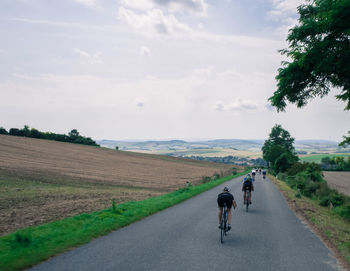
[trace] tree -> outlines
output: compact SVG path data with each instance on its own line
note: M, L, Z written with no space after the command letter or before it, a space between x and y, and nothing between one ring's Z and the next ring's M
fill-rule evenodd
M0 134L4 134L7 135L8 133L6 129L2 127L0 127Z
M263 154L263 158L269 163L271 168L278 172L284 172L299 160L297 156L293 144L295 139L291 137L288 131L284 130L281 125L275 125L272 129L268 140L265 141L262 148Z
M329 93L331 87L335 87L341 90L340 94L336 95L336 98L346 103L344 110L350 110L350 0L307 0L307 4L298 7L298 11L300 16L298 25L289 30L287 40L290 48L279 51L283 54L291 58L292 62L286 61L282 63L282 68L278 69L277 82L277 89L269 99L272 105L276 107L278 111L284 111L286 106L287 101L295 104L299 107L303 107L311 99L318 96L322 98ZM341 146L346 146L350 144L350 132L348 137L345 136Z
M340 88L342 90L340 94L335 97L340 100L346 102L345 110L350 110L350 10L350 0L316 0L312 1L308 0L308 4L299 6L298 11L300 15L299 24L291 29L287 38L290 48L279 51L291 58L294 62L282 62L283 67L278 70L278 75L276 76L278 89L270 99L271 103L280 111L285 109L287 101L294 103L299 107L306 105L309 100L317 96L323 97L328 94L331 86Z

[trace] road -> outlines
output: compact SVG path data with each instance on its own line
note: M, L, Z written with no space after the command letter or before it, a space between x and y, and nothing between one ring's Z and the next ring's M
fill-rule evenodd
M53 258L31 269L36 271L47 270L85 270L163 270L270 270L310 270L342 270L338 265L336 260L320 240L290 210L281 194L268 179L263 180L261 176L257 176L253 198L253 203L248 213L244 209L241 189L242 177L237 178L182 203L160 212L73 250ZM224 244L220 244L220 237L218 228L216 198L224 186L228 186L237 200L238 206L232 216L232 229L226 239Z

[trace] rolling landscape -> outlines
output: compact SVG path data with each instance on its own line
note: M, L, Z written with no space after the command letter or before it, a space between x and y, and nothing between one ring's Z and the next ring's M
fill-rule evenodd
M350 0L261 0L257 1L163 0L31 0L0 0L0 25L0 271L219 271L223 270L292 271L350 271Z
M195 185L201 183L202 177L216 174L226 174L232 170L232 165L218 164L164 156L127 152L89 146L13 136L0 135L0 207L0 234L2 235L27 226L36 225L74 215L103 209L111 206L111 201L115 200L118 204L126 201L139 200L169 192L185 186L187 181ZM240 167L235 167L235 171L241 171Z

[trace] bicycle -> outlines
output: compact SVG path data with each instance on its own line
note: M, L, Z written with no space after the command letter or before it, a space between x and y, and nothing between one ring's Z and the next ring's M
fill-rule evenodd
M249 199L250 197L250 193L252 193L248 190L246 190L246 202L245 200L246 208L246 212L248 212L248 210L250 203Z
M224 236L226 236L228 231L227 227L228 223L227 225L228 214L227 207L226 203L224 203L223 211L222 213L220 227L220 239L222 244L223 242Z

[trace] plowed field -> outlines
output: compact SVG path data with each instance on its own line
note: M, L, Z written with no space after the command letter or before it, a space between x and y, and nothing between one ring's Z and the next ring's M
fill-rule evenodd
M0 135L0 236L20 228L43 223L82 213L102 209L110 206L112 198L118 203L131 200L138 200L177 189L184 186L187 181L195 184L200 182L203 176L211 176L216 172L227 172L233 166L170 157L117 151L109 149L66 143L12 136Z
M328 171L324 171L323 173L326 180L330 187L331 187L346 195L350 196L350 172L341 172L333 171L335 172Z

